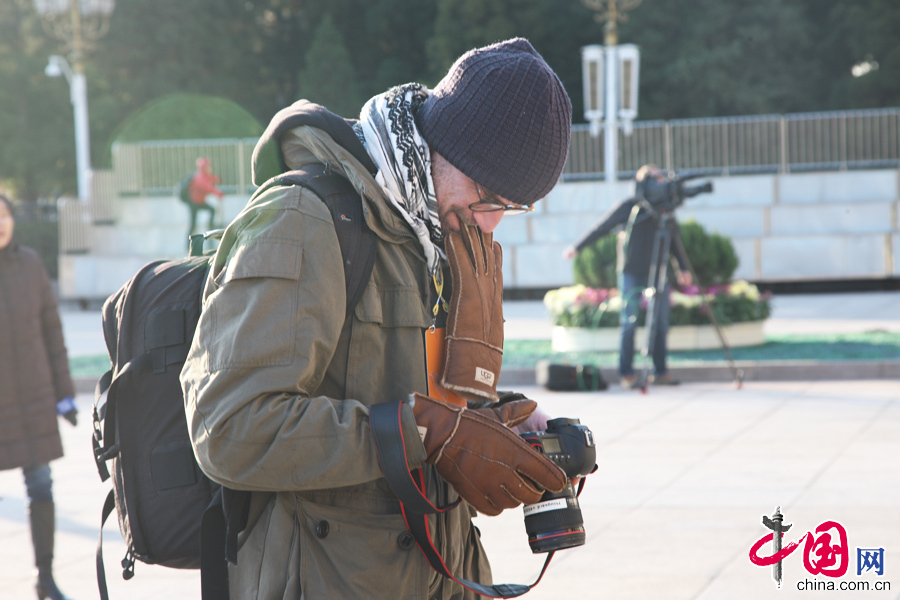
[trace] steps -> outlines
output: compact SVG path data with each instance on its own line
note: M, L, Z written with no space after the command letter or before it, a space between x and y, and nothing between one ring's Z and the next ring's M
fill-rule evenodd
M90 225L88 233L89 252L77 254L61 254L59 258L59 291L61 299L79 301L84 303L102 300L116 291L144 265L154 260L184 257L188 254L189 209L179 200L168 196L118 198L115 207L115 222ZM217 219L226 224L239 213L247 201L247 196L224 196L222 201L212 201L218 210ZM207 213L199 213L197 231L205 231L210 228Z

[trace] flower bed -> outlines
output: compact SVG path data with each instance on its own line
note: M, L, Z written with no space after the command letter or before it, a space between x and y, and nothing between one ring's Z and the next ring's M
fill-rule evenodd
M770 295L760 293L757 287L745 281L737 281L729 284L701 291L696 288L672 292L670 296L671 314L668 340L670 349L695 349L715 347L720 343L703 302L704 297L722 327L726 340L731 347L763 344L762 323L770 314ZM618 348L619 313L622 306L622 298L617 289L596 289L578 285L549 291L544 299L556 327L553 334L553 351L614 350ZM642 339L646 305L646 299L642 297L638 325L638 340Z

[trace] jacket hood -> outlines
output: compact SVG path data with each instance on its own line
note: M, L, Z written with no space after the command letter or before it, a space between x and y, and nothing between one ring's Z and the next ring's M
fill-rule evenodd
M377 168L353 130L352 126L354 121L342 118L319 105L305 100L300 100L275 114L254 148L252 156L252 180L254 185L260 186L267 180L288 170L281 149L281 137L290 130L303 126L313 127L321 130L328 135L339 145L348 151L373 175L377 172Z

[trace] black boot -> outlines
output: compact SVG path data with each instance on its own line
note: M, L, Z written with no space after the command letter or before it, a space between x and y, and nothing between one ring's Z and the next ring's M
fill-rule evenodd
M38 577L36 588L38 599L66 600L54 581L52 569L54 546L55 522L55 511L54 502L31 502L29 508L29 513Z

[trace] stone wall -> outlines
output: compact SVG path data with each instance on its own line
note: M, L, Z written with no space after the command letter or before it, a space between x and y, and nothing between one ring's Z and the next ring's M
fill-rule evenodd
M880 278L900 276L900 228L898 214L900 194L900 170L889 169L854 171L712 177L713 192L687 199L676 215L681 222L694 219L707 229L730 237L741 261L734 277L762 281ZM571 262L562 258L562 249L582 235L617 201L633 193L633 184L617 181L611 195L605 182L560 183L537 207L536 213L504 219L494 236L504 247L504 281L507 288L549 288L572 284L573 279Z
M880 170L712 177L714 192L688 199L676 214L681 221L695 219L707 229L731 237L741 262L734 276L757 281L769 281L900 277L900 227L898 223L900 171ZM90 226L87 253L60 255L60 294L64 298L97 300L110 295L149 260L186 256L188 209L174 197L119 197L103 221ZM546 199L538 203L536 213L505 218L494 234L504 247L504 282L507 289L541 289L570 285L573 280L571 261L562 258L563 249L591 227L614 202L633 194L632 182L616 182L611 191L603 181L559 184ZM238 214L248 198L226 195L220 209L220 218L226 222ZM206 214L199 215L199 229L207 228Z

